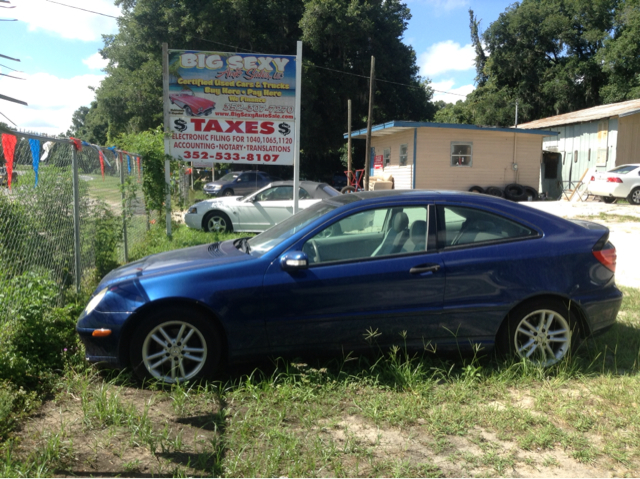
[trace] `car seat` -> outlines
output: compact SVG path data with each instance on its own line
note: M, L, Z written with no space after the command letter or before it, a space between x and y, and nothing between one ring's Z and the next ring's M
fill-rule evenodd
M416 220L411 226L409 232L409 238L404 245L401 252L409 252L426 251L426 222L422 220Z
M393 254L400 252L409 237L409 232L407 228L409 223L408 215L402 211L395 213L390 222L391 226L385 235L381 243L371 255L372 257Z

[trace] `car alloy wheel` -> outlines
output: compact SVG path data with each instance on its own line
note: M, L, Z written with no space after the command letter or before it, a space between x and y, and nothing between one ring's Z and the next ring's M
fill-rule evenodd
M130 346L130 361L136 376L141 379L155 379L167 383L176 383L209 376L217 369L222 356L219 336L212 324L212 319L195 310L184 307L168 307L145 318L140 325L133 333Z
M558 362L566 356L571 347L571 331L568 321L558 312L548 309L541 309L532 312L523 318L518 325L514 333L514 344L517 355L521 358L530 360L534 363L544 367L550 366Z
M629 203L633 204L634 205L640 205L640 188L636 188L630 192L628 199Z
M203 368L208 355L207 342L202 334L198 329L187 322L181 321L170 321L157 326L148 333L142 347L142 361L148 372L155 378L170 383L185 381L196 377Z
M210 212L205 216L204 223L204 230L208 232L213 232L217 233L228 232L232 231L232 225L230 220L227 215L221 212Z

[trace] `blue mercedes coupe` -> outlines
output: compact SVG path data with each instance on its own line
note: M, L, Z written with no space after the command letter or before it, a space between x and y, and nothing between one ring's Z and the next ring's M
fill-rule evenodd
M153 378L170 383L210 376L231 363L272 355L324 355L371 350L367 337L376 334L376 349L405 344L411 349L470 350L478 345L547 366L563 360L583 337L605 330L614 323L623 298L614 280L616 253L606 227L588 221L570 221L503 199L470 193L390 190L336 196L313 205L255 237L226 241L153 255L114 270L103 279L78 321L77 329L86 347L87 360L117 367L131 367L139 378Z

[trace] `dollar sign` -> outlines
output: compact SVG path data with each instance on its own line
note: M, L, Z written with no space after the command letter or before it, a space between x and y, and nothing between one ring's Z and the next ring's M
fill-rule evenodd
M289 125L285 123L282 123L278 125L279 131L283 136L288 136L286 135L290 134L291 130Z
M174 121L175 128L180 132L182 132L186 130L187 128L187 124L184 120L179 118Z

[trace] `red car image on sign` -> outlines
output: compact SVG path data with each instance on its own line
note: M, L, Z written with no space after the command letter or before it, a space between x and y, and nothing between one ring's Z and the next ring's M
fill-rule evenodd
M171 103L176 105L184 110L185 114L189 116L198 116L203 115L208 116L215 108L215 102L199 97L195 96L193 92L189 91L186 91L169 95Z

